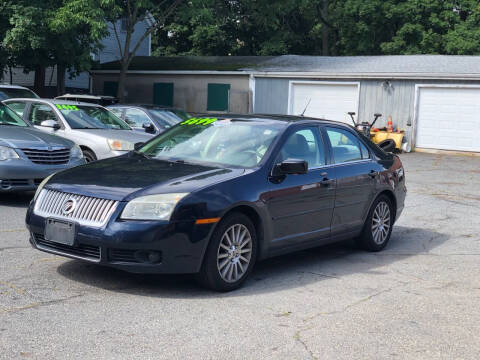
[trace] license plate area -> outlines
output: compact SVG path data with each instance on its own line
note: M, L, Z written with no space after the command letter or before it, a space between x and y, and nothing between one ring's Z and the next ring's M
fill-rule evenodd
M76 228L75 223L70 222L61 220L53 219L47 219L46 221L45 232L44 236L45 240L66 245L73 246L75 243Z

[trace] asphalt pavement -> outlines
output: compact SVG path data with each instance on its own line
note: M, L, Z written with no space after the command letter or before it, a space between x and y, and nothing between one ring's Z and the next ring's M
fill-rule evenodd
M267 260L258 264L251 277L242 289L226 294L213 293L198 286L191 276L135 275L39 252L29 246L24 224L25 210L33 194L0 194L0 359L404 359L479 359L480 352L480 157L435 155L414 153L401 155L405 166L408 191L405 211L394 228L390 245L381 253L369 253L358 250L348 243L317 248Z

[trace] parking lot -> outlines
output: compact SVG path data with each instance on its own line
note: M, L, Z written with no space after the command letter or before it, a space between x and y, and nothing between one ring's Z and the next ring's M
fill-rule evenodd
M0 195L0 359L27 358L152 358L204 359L213 358L248 359L273 358L304 359L444 358L479 359L480 352L480 157L413 154L401 155L406 169L408 192L406 207L394 230L390 244L382 253L368 253L357 250L349 243L320 248L271 259L258 264L250 280L239 290L224 294L210 292L199 287L190 276L153 276L135 275L59 257L33 250L28 243L24 222L26 208L32 195Z

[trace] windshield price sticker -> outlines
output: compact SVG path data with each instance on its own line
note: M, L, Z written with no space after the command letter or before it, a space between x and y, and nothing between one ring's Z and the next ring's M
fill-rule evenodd
M219 119L215 118L190 118L180 123L180 125L208 125L217 121Z
M56 104L56 107L60 110L66 110L79 111L78 107L74 105L66 105Z

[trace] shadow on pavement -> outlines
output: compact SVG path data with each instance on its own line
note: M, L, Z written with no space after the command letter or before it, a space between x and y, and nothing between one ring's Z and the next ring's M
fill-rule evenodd
M23 208L27 208L35 193L30 191L28 192L20 192L4 193L0 193L0 206L8 207Z
M59 266L57 270L59 274L71 280L95 287L111 291L151 297L180 298L201 298L246 296L279 291L288 288L300 287L327 279L338 278L351 274L364 273L377 275L376 269L418 254L427 253L448 240L448 236L431 230L396 226L389 244L384 251L377 253L371 253L358 250L350 243L340 243L307 250L265 260L257 264L249 279L241 289L228 293L217 293L204 289L197 285L192 275L169 275L133 274L106 267L102 267L79 261L68 261Z

